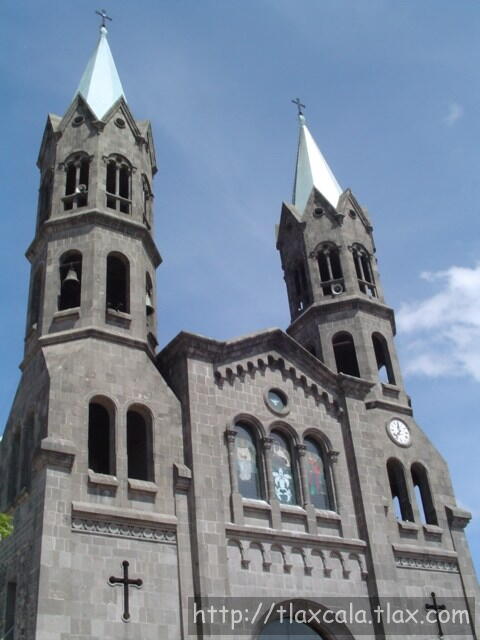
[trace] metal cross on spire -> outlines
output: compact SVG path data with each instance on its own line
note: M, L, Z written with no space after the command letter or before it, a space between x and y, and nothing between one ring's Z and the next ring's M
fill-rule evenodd
M106 20L112 21L112 18L108 16L105 9L100 10L97 10L94 12L102 18L102 22L101 27L107 28L106 27Z
M300 99L298 97L294 100L292 100L292 104L293 103L297 106L298 112L298 116L303 116L303 109L307 108L306 107L305 105L301 103Z

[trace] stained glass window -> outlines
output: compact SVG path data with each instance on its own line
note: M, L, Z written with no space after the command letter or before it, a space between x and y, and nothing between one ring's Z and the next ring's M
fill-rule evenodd
M329 498L324 459L320 447L311 439L305 439L306 451L306 465L307 479L310 502L318 509L330 509L331 507Z
M287 504L296 504L297 500L291 452L286 439L280 434L276 432L272 432L273 445L272 450L272 470L275 494L280 503Z
M260 478L258 453L255 440L249 427L238 423L235 427L237 434L235 439L236 443L236 466L239 491L242 496L246 498L257 499L262 499L261 483Z

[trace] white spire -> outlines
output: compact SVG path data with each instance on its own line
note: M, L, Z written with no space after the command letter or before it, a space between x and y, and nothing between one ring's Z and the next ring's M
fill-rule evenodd
M79 86L75 95L81 94L95 114L100 120L121 96L126 100L124 92L113 58L107 39L107 29L103 24L100 28L100 37L97 45L89 61L81 79Z
M342 190L306 125L305 117L300 112L299 117L300 127L296 169L293 196L293 203L302 215L313 187L317 189L330 203L333 207L337 206Z

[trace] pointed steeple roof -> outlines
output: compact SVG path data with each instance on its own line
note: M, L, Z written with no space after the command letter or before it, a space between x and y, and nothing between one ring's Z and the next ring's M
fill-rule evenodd
M107 29L103 24L100 28L100 35L99 40L83 74L75 96L79 94L83 97L97 117L100 120L121 96L126 99L110 48L107 39Z
M302 215L313 187L317 189L330 203L333 207L337 206L342 190L330 168L307 127L304 115L299 113L299 138L293 197L293 203Z

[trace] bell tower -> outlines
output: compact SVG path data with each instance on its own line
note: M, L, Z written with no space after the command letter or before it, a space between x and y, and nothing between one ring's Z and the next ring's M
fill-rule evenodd
M287 332L334 371L380 383L402 387L402 378L394 346L395 324L393 310L385 304L375 253L373 230L367 210L360 206L350 189L342 190L310 132L300 108L299 119L299 138L292 204L283 204L277 235L277 248L280 253L290 308L291 322Z
M38 159L38 166L41 173L36 234L26 254L32 265L30 295L26 332L26 357L44 340L73 340L96 333L107 334L116 339L146 343L153 353L155 346L155 270L161 260L153 240L152 195L151 183L157 169L151 129L148 122L136 121L130 112L107 40L107 29L102 25L98 43L82 77L71 105L62 118L49 114Z

